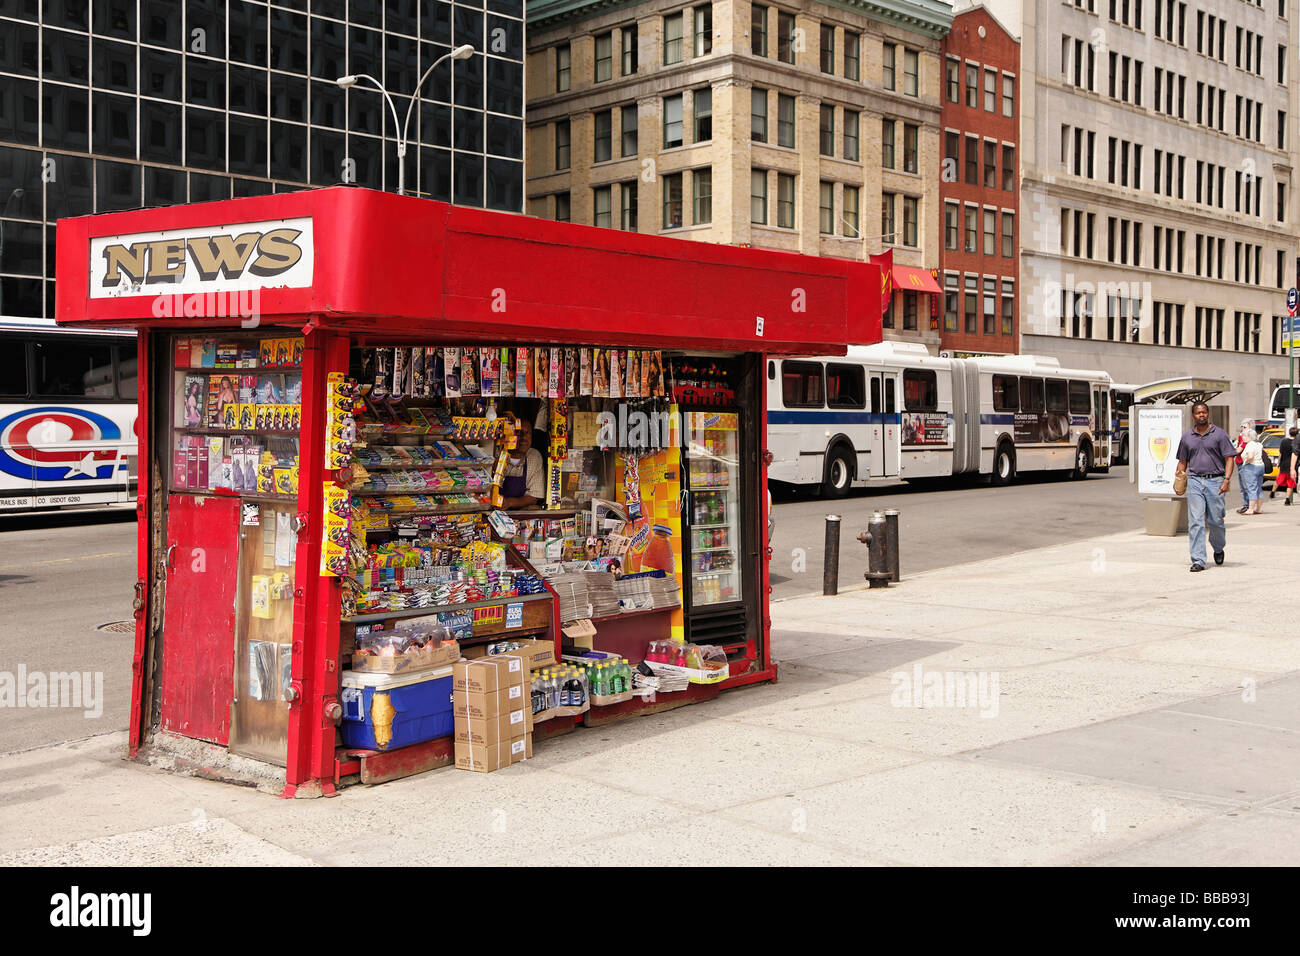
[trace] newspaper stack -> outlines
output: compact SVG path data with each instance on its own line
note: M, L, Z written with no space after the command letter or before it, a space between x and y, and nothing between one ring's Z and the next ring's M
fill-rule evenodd
M675 580L660 569L629 575L625 575L614 583L615 591L624 612L643 610L673 608L681 606L680 591Z
M546 577L548 582L555 591L559 599L561 623L566 624L577 620L591 617L593 613L588 590L587 580L582 572L563 572Z
M615 591L613 572L591 571L586 571L582 573L586 581L587 593L591 606L591 616L597 618L620 613L619 601Z
M685 691L689 685L689 676L683 669L648 661L646 663L654 672L658 682L657 693L665 693Z

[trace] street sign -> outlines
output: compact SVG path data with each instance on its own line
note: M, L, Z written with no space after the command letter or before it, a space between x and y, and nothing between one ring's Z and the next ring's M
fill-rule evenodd
M1288 290L1287 297L1287 304L1290 309L1294 310L1300 303L1300 292L1294 286Z

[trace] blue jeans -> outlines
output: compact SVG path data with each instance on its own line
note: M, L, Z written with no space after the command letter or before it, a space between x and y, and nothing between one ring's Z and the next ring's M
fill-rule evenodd
M1245 494L1249 502L1262 498L1263 477L1264 471L1262 464L1242 466L1241 471Z
M1223 477L1205 478L1189 474L1186 492L1188 501L1188 525L1191 559L1194 564L1206 565L1205 538L1208 525L1209 546L1216 552L1224 550L1226 543L1225 513L1226 507L1224 497L1219 491Z
M1250 503L1249 489L1247 481L1246 471L1244 466L1238 464L1237 471L1238 483L1242 498L1242 505L1243 509L1248 507Z

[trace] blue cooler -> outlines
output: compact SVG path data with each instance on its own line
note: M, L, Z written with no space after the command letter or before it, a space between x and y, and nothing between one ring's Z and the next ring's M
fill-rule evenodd
M345 746L356 749L389 750L454 734L452 702L453 682L451 666L413 673L390 674L343 671L341 677L341 702L343 710L341 733Z

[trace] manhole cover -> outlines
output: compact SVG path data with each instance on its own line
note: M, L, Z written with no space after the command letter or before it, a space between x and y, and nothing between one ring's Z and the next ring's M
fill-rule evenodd
M133 633L136 628L136 623L132 620L127 621L109 622L97 626L95 630L116 633Z

